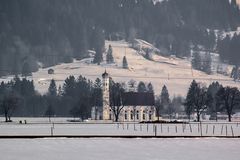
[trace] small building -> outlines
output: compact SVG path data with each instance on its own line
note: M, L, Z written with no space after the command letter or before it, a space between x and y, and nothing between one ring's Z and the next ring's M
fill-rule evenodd
M48 74L54 74L54 70L51 68L49 69L48 70Z
M122 102L122 108L119 114L119 121L124 122L122 121L129 122L153 121L156 119L155 113L154 101L154 95L153 93L143 92L144 93L136 92L124 92L122 96L123 101ZM112 109L114 106L110 107L110 96L109 79L109 75L106 71L102 74L103 82L103 86L102 90L103 94L103 103L102 107L100 106L96 106L92 107L92 109L91 116L93 120L103 120L114 121L115 119L114 115L115 115Z

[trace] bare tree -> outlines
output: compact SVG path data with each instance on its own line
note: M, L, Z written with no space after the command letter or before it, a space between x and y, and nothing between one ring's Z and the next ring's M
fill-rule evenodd
M112 82L110 86L110 107L112 111L112 112L114 115L115 121L118 122L119 118L121 112L124 107L124 103L123 94L124 90L121 85L120 83L116 83Z
M240 105L240 94L239 90L235 87L231 88L232 87L226 87L222 88L218 91L217 96L217 101L218 105L219 105L225 109L227 113L228 117L228 121L231 122L231 118L232 118L233 111L235 107Z
M49 118L49 122L51 122L51 117L54 116L55 113L53 108L51 104L49 104L47 110L46 109L45 115Z
M1 106L3 112L5 117L5 122L11 122L11 117L13 113L17 107L18 106L19 98L15 95L14 94L10 94L10 95L5 96L2 101Z

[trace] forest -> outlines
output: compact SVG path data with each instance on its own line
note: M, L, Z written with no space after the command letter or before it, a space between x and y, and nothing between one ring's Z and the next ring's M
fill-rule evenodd
M101 55L104 51L104 40L125 40L130 42L135 38L141 38L153 44L160 49L162 55L175 55L179 57L190 56L191 49L201 50L205 50L219 53L223 60L228 60L230 64L239 65L235 60L239 58L239 54L235 51L239 51L239 36L229 37L225 37L215 32L222 33L236 30L240 23L240 12L236 0L203 0L164 0L160 2L154 2L151 0L89 0L17 0L0 0L0 76L11 74L18 74L31 75L31 72L38 70L38 68L51 66L63 62L67 63L72 61L74 58L81 59L89 56L87 50L94 50L98 56L93 63L98 63L102 60ZM236 46L234 48L225 46Z

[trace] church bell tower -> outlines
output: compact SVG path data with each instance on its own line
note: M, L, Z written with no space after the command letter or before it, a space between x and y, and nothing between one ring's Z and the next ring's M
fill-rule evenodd
M102 119L105 120L109 120L110 118L109 116L110 112L109 114L110 110L110 104L109 99L110 95L109 90L109 75L106 71L105 69L105 71L102 75L102 80L103 78L102 82L103 81L102 85L103 105L103 110L102 114L103 112Z

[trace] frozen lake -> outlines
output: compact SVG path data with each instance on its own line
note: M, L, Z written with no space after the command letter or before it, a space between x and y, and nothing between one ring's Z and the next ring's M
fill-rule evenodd
M73 160L77 159L88 160L156 160L204 160L208 159L211 160L239 160L240 158L239 150L240 144L240 139L218 139L214 138L194 139L117 139L105 138L101 139L97 138L83 139L52 138L54 139L0 139L0 151L1 159L8 160Z

